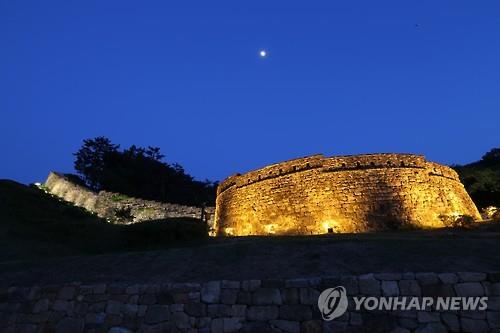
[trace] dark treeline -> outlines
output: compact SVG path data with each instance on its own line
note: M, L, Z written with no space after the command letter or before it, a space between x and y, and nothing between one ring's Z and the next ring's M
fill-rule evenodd
M452 166L458 173L463 184L473 200L480 209L489 206L495 206L500 207L500 148L494 148L484 155L481 160L465 165L456 165Z
M96 191L103 190L120 193L134 197L165 202L199 206L204 205L214 205L215 199L215 194L217 183L208 181L198 181L188 174L184 170L179 164L169 164L164 161L164 156L157 147L150 147L144 148L133 145L127 149L120 150L119 145L113 144L108 138L102 137L84 140L82 147L74 154L76 158L74 166L83 181L87 186Z

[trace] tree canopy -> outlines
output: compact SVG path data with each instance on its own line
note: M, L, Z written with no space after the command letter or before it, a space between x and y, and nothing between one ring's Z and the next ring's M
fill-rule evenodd
M500 206L500 148L493 148L482 157L481 160L465 165L458 165L452 166L457 172L466 189L477 206L483 208L489 206Z
M186 173L182 166L176 163L170 164L164 161L164 156L158 147L150 147L144 148L133 145L126 149L120 150L120 146L112 143L108 138L102 137L84 140L82 146L75 154L74 168L89 187L96 191L103 190L121 193L131 196L145 199L189 205L199 206L204 205L214 205L217 182L195 180L192 176Z

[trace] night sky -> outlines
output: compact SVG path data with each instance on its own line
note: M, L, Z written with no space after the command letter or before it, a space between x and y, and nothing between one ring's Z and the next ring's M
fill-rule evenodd
M73 172L73 153L80 147L83 139L104 136L121 145L160 146L168 162L177 162L198 179L220 180L233 173L246 171L276 162L317 153L337 155L379 152L404 152L424 154L430 160L442 163L465 163L477 160L487 151L500 143L500 1L271 1L90 1L26 1L0 0L0 177L27 183L44 180L50 170ZM261 49L269 53L263 58L258 55Z

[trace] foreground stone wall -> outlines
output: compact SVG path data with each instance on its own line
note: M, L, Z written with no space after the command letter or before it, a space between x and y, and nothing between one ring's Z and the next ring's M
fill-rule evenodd
M426 161L423 156L404 154L371 154L367 155L333 157L329 158L319 155L279 163L241 175L231 176L219 185L216 202L215 224L219 235L311 234L320 234L330 232L361 232L405 226L424 227L444 227L445 223L461 215L468 215L479 221L481 216L460 182L455 171L445 166Z
M260 332L448 332L500 332L500 273L463 272L459 273L392 273L351 276L280 280L213 281L201 283L129 284L101 284L89 285L77 283L62 285L23 287L12 287L0 290L0 332L69 332L73 333L94 332L124 333L129 332ZM322 320L317 305L318 296L321 291L338 285L345 286L348 296L463 296L488 296L488 309L483 311L355 311L352 302L344 315L329 322Z
M96 193L71 181L67 177L51 171L44 185L53 194L69 202L95 213L99 216L117 223L122 223L127 224L150 220L155 220L167 218L187 217L201 219L202 215L202 208L168 203L163 203L159 202L128 197L121 194L103 191ZM203 211L203 218L210 226L213 224L215 207L206 207Z

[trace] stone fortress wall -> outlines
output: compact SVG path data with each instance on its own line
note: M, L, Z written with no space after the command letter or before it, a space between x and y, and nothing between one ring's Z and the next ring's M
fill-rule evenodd
M201 219L202 215L202 208L159 202L128 197L121 194L103 191L96 193L82 186L76 184L66 177L51 171L44 185L48 191L64 200L72 203L111 221L117 223L130 224L150 220L185 217ZM209 226L213 225L215 207L207 207L203 209L204 219Z
M215 227L219 235L313 234L319 234L331 232L361 232L400 227L416 227L429 228L445 226L445 219L467 215L478 221L482 219L476 207L466 192L455 171L448 167L428 161L421 155L403 154L367 154L365 155L327 157L316 155L275 164L241 175L230 176L219 185L216 198Z
M145 284L121 283L104 283L92 284L72 283L57 285L0 288L0 332L36 332L81 333L87 332L128 333L136 332L145 333L161 332L198 333L266 333L395 332L500 332L500 272L486 272L416 273L406 272L402 273L371 273L362 275L322 277L299 279L279 279L232 281L225 280L189 283L151 283ZM390 311L385 310L369 311L363 308L356 309L352 296L360 297L385 296L397 297L408 305L410 297L455 297L488 297L486 310L440 310L433 308ZM341 285L346 289L349 307L343 315L331 321L323 321L318 306L318 297L323 290Z

